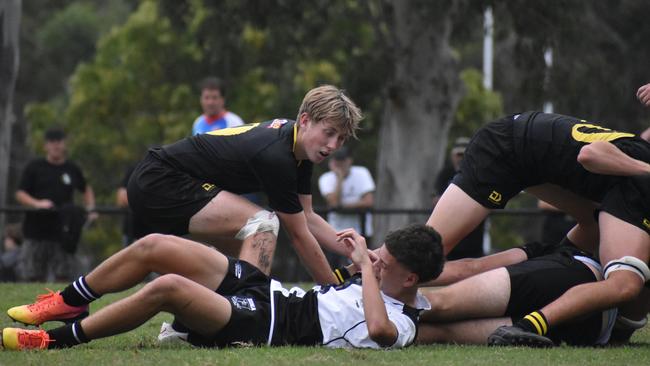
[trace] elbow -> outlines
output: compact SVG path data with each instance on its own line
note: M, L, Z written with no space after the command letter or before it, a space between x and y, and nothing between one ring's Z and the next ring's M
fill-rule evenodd
M395 329L389 324L370 324L369 322L368 327L369 338L378 344L383 347L389 347L396 343L397 335Z
M593 143L586 145L581 148L577 157L577 161L584 167L586 168L589 166L593 165L593 163L596 159L597 155L597 151L598 145L604 143L601 141L594 141Z

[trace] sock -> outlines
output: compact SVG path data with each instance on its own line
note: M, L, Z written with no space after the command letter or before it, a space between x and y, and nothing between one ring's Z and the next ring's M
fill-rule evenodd
M545 335L548 330L548 323L544 315L541 311L534 311L520 319L514 326L527 331L541 335Z
M50 337L51 343L49 343L48 348L65 348L74 346L79 344L86 343L90 341L80 325L80 321L47 331Z
M61 293L64 301L67 305L74 306L80 306L88 304L93 301L101 297L101 295L99 295L90 288L86 282L85 276L81 276L76 280L66 287Z
M172 324L172 327L175 331L185 333L189 333L190 331L190 329L175 318Z

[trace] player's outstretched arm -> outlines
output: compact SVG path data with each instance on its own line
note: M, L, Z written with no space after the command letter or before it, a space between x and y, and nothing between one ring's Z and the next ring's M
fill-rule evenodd
M378 281L374 273L372 261L369 256L365 239L353 229L348 229L338 233L339 240L346 246L350 260L361 270L362 276L362 291L364 314L370 338L378 344L385 347L392 346L397 341L398 333L396 326L389 319L380 291Z
M613 144L606 141L595 141L582 147L578 156L577 160L584 168L593 173L606 175L627 176L634 176L650 174L650 164L630 157Z
M345 248L337 239L336 231L332 227L327 221L313 211L312 202L312 195L299 195L299 199L304 211L303 210L309 230L321 246L332 252L345 256L348 254Z

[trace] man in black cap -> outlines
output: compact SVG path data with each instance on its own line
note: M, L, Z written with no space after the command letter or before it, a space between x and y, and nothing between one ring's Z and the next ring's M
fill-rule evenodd
M81 169L73 162L66 159L66 143L64 130L57 128L46 130L44 148L46 156L30 161L23 172L19 187L15 195L17 202L35 210L26 212L23 228L25 238L19 256L18 269L19 279L27 281L69 281L74 258L69 247L66 251L63 245L63 228L61 209L74 204L74 190L82 192L86 210L93 210L95 206L95 198L91 186L87 184ZM89 218L94 219L97 215L93 213Z

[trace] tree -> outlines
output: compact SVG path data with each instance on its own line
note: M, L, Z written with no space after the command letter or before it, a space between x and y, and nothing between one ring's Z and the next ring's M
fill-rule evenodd
M385 37L393 68L386 81L384 110L379 135L379 149L377 159L377 194L376 206L380 208L403 208L414 209L430 207L432 189L436 175L443 163L447 144L447 135L462 93L462 86L458 73L458 62L450 45L456 13L463 7L461 1L447 2L402 1L396 0L383 2L382 18L387 30ZM414 221L419 222L425 220L421 216L397 215L381 215L375 221L375 235L382 239L387 231Z
M0 54L0 208L5 206L7 196L8 176L11 146L11 128L15 118L13 111L14 93L14 89L19 67L19 29L21 14L21 0L9 0L0 3L0 38L2 48ZM4 236L4 227L5 221L3 212L0 212L0 235Z

